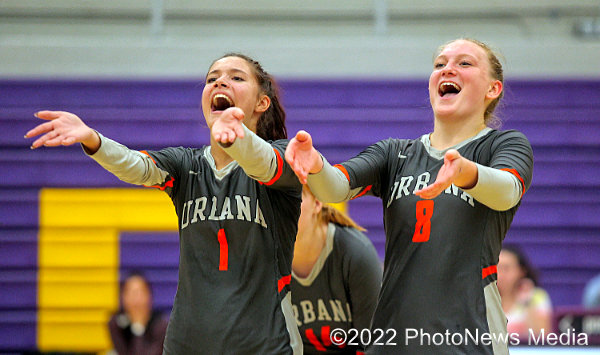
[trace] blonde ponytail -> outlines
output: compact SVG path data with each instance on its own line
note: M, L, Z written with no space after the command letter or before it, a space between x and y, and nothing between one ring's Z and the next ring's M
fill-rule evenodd
M354 228L360 231L366 231L366 229L360 226L347 215L346 214L331 206L324 203L319 215L319 219L326 223L332 223L340 225Z

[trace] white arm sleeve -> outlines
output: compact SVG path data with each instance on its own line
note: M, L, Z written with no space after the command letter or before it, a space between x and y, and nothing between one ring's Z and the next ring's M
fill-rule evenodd
M252 178L262 182L268 182L275 176L277 169L277 160L274 149L271 145L258 136L242 124L245 134L244 138L236 138L234 142L228 147L221 145L228 155L238 162L247 175Z
M323 167L320 172L313 174L309 174L307 182L309 187L314 195L321 201L335 203L346 201L355 196L360 190L360 188L353 190L350 189L350 183L342 171L330 165L322 155Z
M518 178L509 172L477 164L478 171L478 180L476 185L471 189L462 189L479 202L497 211L505 211L517 205L521 197L523 188Z
M116 176L121 180L128 183L140 185L158 185L164 182L168 173L156 166L150 157L138 151L132 150L123 145L105 137L97 132L101 142L99 150L90 156L84 146L84 152L104 168Z

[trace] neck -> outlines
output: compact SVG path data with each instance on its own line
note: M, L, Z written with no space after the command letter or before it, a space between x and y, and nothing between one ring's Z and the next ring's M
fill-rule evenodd
M487 126L485 124L481 119L467 121L441 120L436 118L434 125L434 131L430 137L431 146L436 149L443 150L453 146L467 139L476 135Z
M308 230L298 230L298 232L294 248L294 255L292 263L292 268L295 274L301 277L307 277L310 273L325 246L327 234L328 223L320 223L319 221L315 221Z
M223 168L233 161L233 160L223 149L217 142L212 139L211 140L211 150L210 152L215 162L216 169L219 170Z
M510 311L512 307L513 307L516 300L516 297L514 293L510 293L506 294L501 294L502 306L503 310L506 312Z

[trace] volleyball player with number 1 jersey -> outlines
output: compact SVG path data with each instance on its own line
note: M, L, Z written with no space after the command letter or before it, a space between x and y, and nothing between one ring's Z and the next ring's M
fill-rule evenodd
M28 132L26 137L44 134L32 144L32 148L80 143L92 158L123 181L160 188L170 195L178 217L180 246L179 278L177 290L164 344L164 354L302 354L302 344L293 314L289 289L294 244L301 201L301 186L293 172L282 158L287 144L284 113L271 78L258 63L243 55L229 53L213 63L207 75L202 98L202 109L208 126L211 130L211 145L198 148L167 148L157 151L134 151L93 131L76 116L68 112L46 111L38 112L36 116L49 121ZM227 120L236 122L239 132L235 137L228 134Z

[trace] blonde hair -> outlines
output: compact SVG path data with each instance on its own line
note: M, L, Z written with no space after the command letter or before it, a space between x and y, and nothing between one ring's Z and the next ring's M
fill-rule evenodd
M323 204L323 206L319 214L319 219L326 223L332 223L337 224L342 226L351 227L363 232L367 230L359 225L347 215L339 210L327 204Z
M450 44L461 40L470 42L475 44L485 51L491 68L490 74L493 79L498 80L504 85L504 78L503 67L499 59L499 55L488 45L480 41L469 38L460 38L448 42L439 47L438 48L434 56L435 59L444 49L444 48ZM488 126L498 128L501 124L501 120L494 113L495 110L504 94L504 89L500 94L500 95L488 104L484 113L484 123Z

